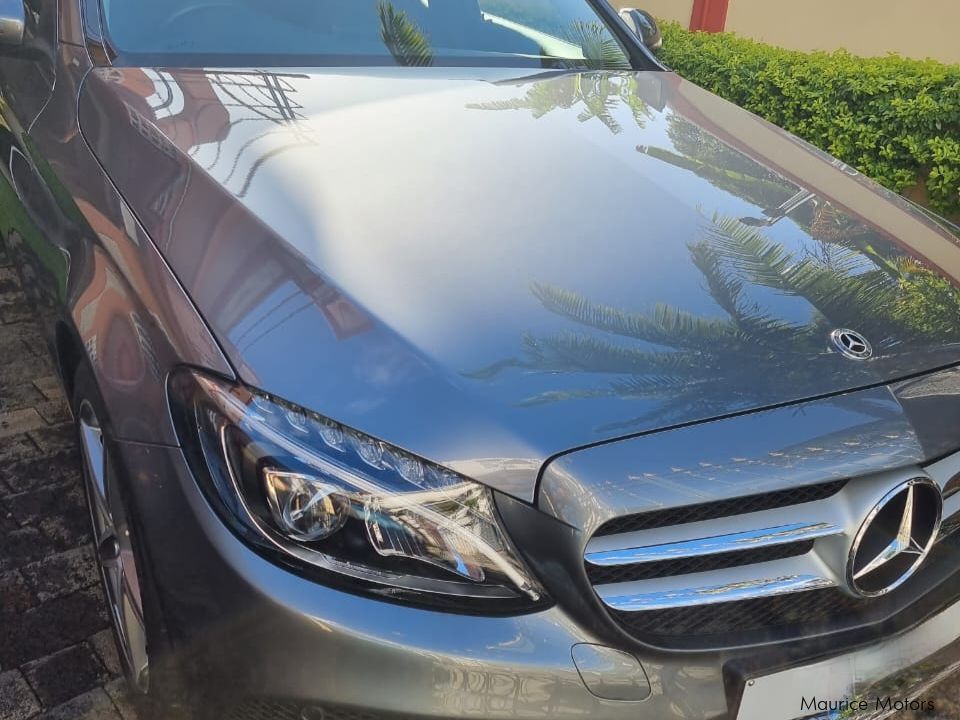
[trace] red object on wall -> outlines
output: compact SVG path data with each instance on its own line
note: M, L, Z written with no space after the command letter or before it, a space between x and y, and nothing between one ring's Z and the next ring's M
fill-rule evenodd
M694 0L690 24L690 31L703 30L709 32L719 32L724 31L729 0Z

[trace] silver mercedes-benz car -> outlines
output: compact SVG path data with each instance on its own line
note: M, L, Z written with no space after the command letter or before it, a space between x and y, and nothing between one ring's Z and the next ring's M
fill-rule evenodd
M0 5L0 226L59 368L80 437L95 545L118 644L130 682L152 711L242 720L368 720L378 718L550 718L786 720L931 709L926 688L960 664L960 464L960 241L957 228L872 183L844 164L671 73L652 54L661 37L649 15L590 0L1 0Z

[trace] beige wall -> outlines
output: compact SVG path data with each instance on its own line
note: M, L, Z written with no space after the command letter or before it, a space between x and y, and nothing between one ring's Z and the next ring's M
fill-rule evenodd
M855 54L866 56L881 55L894 51L909 57L921 58L930 57L946 62L960 62L960 0L730 0L726 25L726 30L784 47L801 50L832 50L843 47ZM667 0L661 0L656 4L673 5Z
M612 5L618 9L628 7L643 9L649 12L659 19L681 22L684 28L689 26L692 12L693 0L611 0Z

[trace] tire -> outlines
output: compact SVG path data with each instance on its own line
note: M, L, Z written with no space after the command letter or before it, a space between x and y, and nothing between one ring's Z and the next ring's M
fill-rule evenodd
M201 714L194 711L177 655L170 640L147 548L138 539L144 536L130 492L124 483L111 441L112 434L110 420L91 371L86 364L81 364L74 377L71 408L80 444L85 493L90 516L95 556L99 565L103 592L121 666L130 687L130 692L144 720L192 720ZM105 512L111 514L109 520L102 517Z

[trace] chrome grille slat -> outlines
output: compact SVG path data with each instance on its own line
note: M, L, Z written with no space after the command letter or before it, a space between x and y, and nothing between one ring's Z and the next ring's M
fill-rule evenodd
M600 596L604 603L615 610L631 612L695 606L763 598L790 593L833 587L835 583L831 579L808 575L794 575L760 579L748 582L736 582L725 585L709 586L669 591L607 596Z
M814 548L815 540L808 540L758 548L748 548L727 553L689 558L672 559L659 562L629 565L609 566L586 565L587 575L592 585L610 584L638 580L646 580L679 575L687 575L704 571L738 567L803 555L808 553Z
M943 517L944 521L960 519L960 493L958 493L945 500L943 510Z
M943 490L944 496L941 530L938 543L960 529L960 453L956 453L926 467L927 474L937 482Z
M596 585L594 589L601 601L613 610L634 612L681 607L689 607L759 598L836 586L839 580L817 556L811 553L802 556L751 565L648 580L642 580Z
M762 512L825 500L839 493L847 483L846 478L820 484L806 485L751 495L667 508L613 518L604 523L594 534L595 538L675 526L687 523L741 516L747 513Z
M588 563L600 566L613 566L637 564L726 553L733 551L764 547L842 534L844 530L841 526L828 522L801 522L782 525L652 545L590 551L589 545L585 558Z
M843 505L831 498L787 507L782 507L756 512L746 512L739 515L699 521L652 529L635 531L614 535L592 536L584 552L588 554L679 543L698 539L732 535L742 532L792 525L814 525L825 523L845 528L850 521Z

